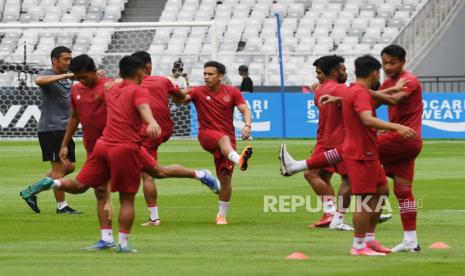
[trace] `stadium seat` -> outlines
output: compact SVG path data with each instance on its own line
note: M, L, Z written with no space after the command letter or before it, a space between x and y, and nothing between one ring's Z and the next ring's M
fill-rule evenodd
M159 21L208 21L215 17L218 21L219 54L225 56L228 66L236 62L236 51L243 51L252 56L242 57L238 60L244 60L246 65L252 63L263 64L267 61L270 69L274 66L265 57L265 52L274 57L277 50L275 12L282 16L282 28L283 48L286 53L297 53L307 57L307 63L300 59L291 61L290 69L301 68L318 55L346 51L352 49L353 53L370 52L377 52L388 43L392 42L414 13L425 2L418 0L314 0L310 1L296 0L181 0L167 0ZM0 13L2 22L116 22L120 19L127 0L0 0ZM45 63L49 61L40 57L41 54L47 56L46 47L59 44L68 46L79 51L88 51L93 54L100 60L112 41L110 32L108 36L85 37L81 35L46 35L41 33L37 36L25 35L16 39L4 38L0 41L0 52L13 52L22 54L20 45L26 43L28 51L34 54L34 60ZM194 28L169 28L156 30L148 50L152 53L163 54L167 52L174 56L178 52L191 54L188 61L192 63L203 61L211 51L210 40L211 32L209 27L196 27ZM293 83L308 81L301 73L294 76L287 75L287 79ZM159 70L169 72L172 61L165 61ZM278 70L272 73L267 80L273 82L273 74L279 74ZM264 71L256 74L264 81ZM310 72L314 77L314 67L308 66ZM53 38L57 38L52 44L49 38Z

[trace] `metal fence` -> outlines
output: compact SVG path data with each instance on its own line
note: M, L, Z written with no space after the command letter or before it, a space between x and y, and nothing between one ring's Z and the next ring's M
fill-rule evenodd
M420 83L422 84L423 92L465 92L465 75L461 76L419 76Z

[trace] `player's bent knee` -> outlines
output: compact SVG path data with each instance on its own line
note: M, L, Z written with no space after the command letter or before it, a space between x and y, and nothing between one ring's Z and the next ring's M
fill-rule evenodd
M95 194L96 198L98 201L102 200L106 200L107 190L105 186L100 186L95 188Z
M380 196L388 196L389 194L389 190L388 185L380 185L382 186L378 186L377 193Z
M394 184L394 194L395 194L397 198L408 198L412 193L412 189L411 185Z
M74 172L76 167L75 164L76 163L70 163L64 166L64 171L66 175L70 174Z

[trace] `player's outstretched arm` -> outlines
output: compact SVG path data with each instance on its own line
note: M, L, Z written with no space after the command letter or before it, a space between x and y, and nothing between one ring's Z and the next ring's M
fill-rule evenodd
M395 105L404 102L411 94L407 92L408 88L407 83L410 81L405 78L401 78L396 84L395 86L383 90L377 91L370 91L373 98L378 104Z
M341 97L333 96L325 94L326 95L322 95L319 100L319 104L321 105L333 103L334 104L340 104L342 103L342 99Z
M45 75L39 76L35 79L35 83L39 86L45 86L49 84L60 80L67 79L72 79L74 78L74 74L72 73L65 73L67 74L51 75Z
M176 105L186 104L190 102L192 99L192 97L188 94L191 90L190 88L186 88L184 91L180 91L180 94L178 93L173 94L173 100Z
M148 124L147 129L147 135L152 138L154 138L159 137L161 133L161 129L158 123L154 118L149 104L144 103L138 106L137 107L140 114L143 120Z
M360 119L365 126L381 130L392 130L396 131L402 136L405 138L412 139L416 139L417 135L415 131L410 128L409 127L398 124L386 122L377 118L372 115L372 111L368 110L365 110L358 113L360 118Z
M80 122L80 121L77 110L73 109L72 107L70 114L67 125L64 137L62 142L61 147L59 154L60 159L64 164L68 164L69 162L68 157L67 159L68 153L68 145L77 129Z
M188 96L187 93L190 90L183 89L182 91L178 86L176 86L174 92L172 93L171 94L174 103L179 106L186 98ZM185 92L186 90L187 92Z
M248 104L241 104L237 106L238 110L242 113L244 120L244 126L242 129L241 133L242 139L247 140L250 136L252 128L251 129L252 118L252 114L250 110L247 105Z

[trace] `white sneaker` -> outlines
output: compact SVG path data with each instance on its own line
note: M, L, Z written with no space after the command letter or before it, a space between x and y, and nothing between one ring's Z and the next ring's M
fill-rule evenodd
M294 174L295 173L288 169L291 164L295 163L295 161L289 153L288 154L287 148L285 144L281 144L280 150L278 159L279 158L281 166L280 170L282 175L285 176L290 176Z
M331 223L329 226L329 229L336 230L349 231L353 231L354 229L353 227L349 225L344 223L340 223L336 224Z
M392 217L392 213L388 213L386 214L381 214L379 218L378 219L378 223L383 223L391 219Z
M421 250L419 244L415 243L408 243L405 241L403 241L403 242L399 244L391 249L391 252L396 253L404 252L408 252L419 253Z

